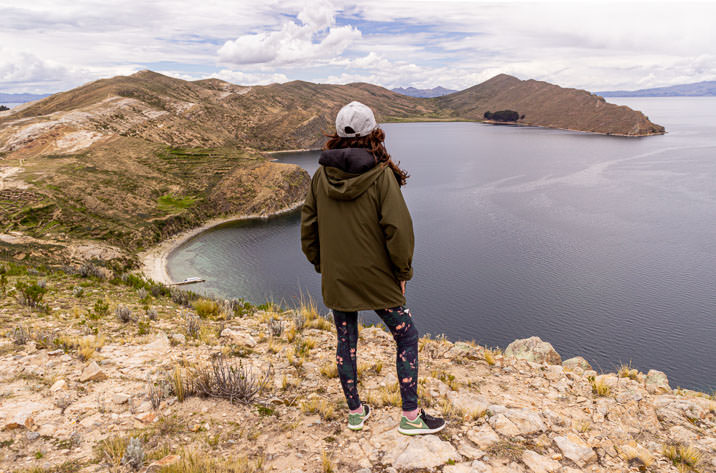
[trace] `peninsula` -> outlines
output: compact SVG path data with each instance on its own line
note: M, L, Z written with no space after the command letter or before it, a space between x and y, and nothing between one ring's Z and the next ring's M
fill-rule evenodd
M353 99L373 107L380 122L417 121L485 120L485 111L514 110L521 116L513 123L637 137L665 132L663 127L652 123L640 112L612 104L588 92L502 74L469 89L435 98L413 98L370 84L326 85L299 81L265 86L241 86L215 79L186 81L143 70L132 75L99 80L0 113L0 187L2 231L0 238L0 257L18 260L77 262L90 258L110 258L115 264L137 266L136 253L182 231L193 229L211 220L251 214L266 215L301 204L309 176L297 166L269 162L265 150L315 149L320 146L338 108Z
M375 411L363 432L347 433L335 363L333 323L309 302L293 308L200 296L137 274L138 254L175 236L242 215L266 216L301 205L310 177L297 166L270 162L265 150L316 148L339 107L354 98L374 107L381 121L443 120L483 120L486 112L512 111L519 115L514 123L631 136L664 133L641 113L611 104L587 92L501 75L467 90L435 98L412 98L369 84L329 85L295 82L258 87L239 86L214 79L189 82L146 71L129 76L102 80L0 113L0 434L0 470L16 473L127 472L136 471L169 473L285 471L294 473L432 471L448 473L575 473L716 471L716 401L713 395L671 387L665 374L654 369L643 374L625 364L615 372L597 372L581 357L563 360L550 344L534 337L513 342L503 350L424 334L420 341L420 404L448 418L449 425L441 434L409 439L395 432L400 399L391 336L377 327L361 327L360 389Z

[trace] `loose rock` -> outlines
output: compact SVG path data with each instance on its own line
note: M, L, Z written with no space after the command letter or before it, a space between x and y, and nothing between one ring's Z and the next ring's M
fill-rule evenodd
M593 449L577 435L570 433L565 436L561 436L555 437L554 441L560 449L565 457L573 461L581 468L597 460L597 456Z
M592 370L592 367L586 359L580 356L577 356L563 361L562 364L563 367L569 369L580 368L585 371L588 370Z
M657 370L649 370L646 377L645 384L646 389L650 393L666 393L671 392L671 387L670 389L668 378L665 373Z
M522 456L522 460L533 473L549 473L558 471L560 467L559 463L547 457L541 455L531 450L525 450Z
M252 348L256 346L256 341L249 334L236 330L229 328L225 328L219 336L229 338L233 341L231 342L241 345L247 346Z
M98 364L93 360L83 371L80 377L80 382L94 381L103 380L107 378L107 376L101 369Z
M545 342L536 336L525 339L518 339L509 344L504 353L505 357L509 357L526 360L537 363L560 364L562 360L560 356L549 342Z

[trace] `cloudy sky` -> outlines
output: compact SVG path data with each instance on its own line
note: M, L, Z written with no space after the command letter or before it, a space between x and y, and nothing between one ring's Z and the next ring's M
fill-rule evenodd
M299 79L325 83L369 82L392 88L400 86L466 88L502 72L524 79L533 78L593 91L641 88L716 79L716 2L649 2L523 2L364 0L350 3L338 0L214 0L201 2L178 0L131 1L59 0L0 0L0 92L46 93L69 89L91 80L148 69L184 79L215 77L239 84L261 84Z

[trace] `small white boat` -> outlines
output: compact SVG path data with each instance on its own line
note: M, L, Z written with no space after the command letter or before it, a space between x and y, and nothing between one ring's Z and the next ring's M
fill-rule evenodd
M206 280L198 277L190 277L180 282L174 283L174 285L182 285L198 283L203 282Z

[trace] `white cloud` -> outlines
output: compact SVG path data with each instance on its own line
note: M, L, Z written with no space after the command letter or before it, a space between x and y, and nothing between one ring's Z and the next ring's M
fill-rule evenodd
M102 0L35 0L28 2L0 0L0 44L6 48L0 59L0 90L56 92L102 77L149 68L178 77L196 79L213 75L233 78L231 82L256 83L301 79L322 82L364 80L385 85L464 88L501 72L592 90L647 87L716 79L716 2L665 3L529 2L492 2L473 0L360 0L215 0L197 3L192 0L123 1L119 4Z
M223 69L217 73L210 76L236 84L243 85L265 85L273 83L281 83L288 82L289 78L285 75L280 73L247 73L239 71L235 71L227 69Z
M19 93L23 92L36 93L43 93L49 91L65 90L90 81L105 77L130 74L142 68L132 64L110 67L87 67L67 66L58 62L41 58L31 53L0 46L0 84L4 93Z
M361 39L361 32L350 25L335 27L335 11L333 5L328 2L320 0L307 3L297 17L301 24L291 21L284 22L280 30L243 35L232 41L227 41L218 51L220 63L237 65L254 64L286 65L319 59L327 60L339 55L352 43ZM324 38L319 37L325 33Z

